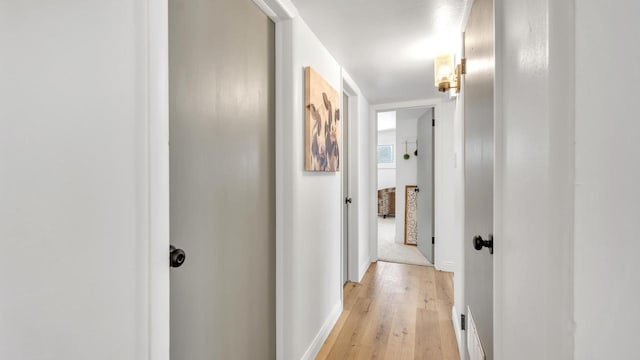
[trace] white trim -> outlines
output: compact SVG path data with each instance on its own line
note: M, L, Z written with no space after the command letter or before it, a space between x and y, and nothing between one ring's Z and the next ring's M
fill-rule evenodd
M460 26L460 33L464 33L470 16L473 5L475 1L476 0L468 0L465 6Z
M355 97L358 96L358 91L355 90L357 87L354 82L348 74L344 68L342 68L342 70L343 92L347 93L347 95L351 97L351 96Z
M359 130L359 96L361 96L357 90L357 86L343 68L341 74L342 80L341 84L343 94L346 94L348 99L348 154L349 158L347 162L348 166L349 182L349 188L347 192L354 200L348 211L349 227L348 242L348 266L346 278L350 281L359 282L359 263L360 251L359 226L358 222L359 216L359 177L358 170L359 158L357 150L357 137ZM343 180L341 185L342 193L342 202L345 194L342 188L344 182ZM344 172L341 172L341 176L344 176Z
M169 76L168 57L168 0L148 0L147 7L148 105L148 184L149 188L148 199L148 252L148 282L148 357L153 360L169 360L170 328L170 293L168 257L170 236L169 230L169 101L168 80Z
M455 263L452 261L443 261L443 262L435 264L434 266L436 269L436 270L448 272L455 273Z
M464 350L463 335L463 331L461 328L459 318L460 320L460 317L456 310L455 306L452 306L452 320L458 348L459 352L459 354L463 354ZM459 357L462 359L465 357L461 356Z
M358 274L358 278L357 282L361 282L367 270L368 270L372 263L369 258L369 260L361 264L359 270Z
M378 177L376 153L378 139L377 138L378 133L377 128L377 114L380 112L405 109L420 108L431 108L434 116L440 104L449 100L437 99L423 99L400 102L379 104L371 106L370 117L370 122L372 130L370 131L369 164L369 169L372 183L370 187L371 204L369 221L370 233L370 245L371 261L378 261L378 239L377 216L377 191ZM438 250L438 243L436 242L433 255L435 264ZM436 210L435 205L433 211ZM433 225L435 230L435 222Z
M337 322L342 312L343 308L342 303L342 299L336 303L336 304L325 322L315 337L313 341L309 347L301 358L301 360L314 359L318 354L331 331Z
M291 83L290 74L286 69L291 65L291 59L283 57L287 46L286 31L282 28L282 24L276 23L276 114L275 131L276 181L276 359L283 360L285 345L284 339L285 309L285 299L284 292L285 276L284 261L286 257L284 243L285 232L284 225L284 215L288 198L283 196L286 187L284 176L286 161L286 154L283 143L286 137L283 117L287 113L285 97L285 84Z
M371 105L369 117L370 118L369 141L369 165L368 163L370 177L369 190L369 213L367 217L369 221L369 243L370 261L375 263L378 259L378 241L377 196L378 173L377 168L377 139L378 135L377 126L377 110Z
M291 58L285 58L287 47L288 39L285 38L282 23L297 16L297 10L289 0L253 0L260 9L276 23L275 46L275 52L276 62L275 67L276 95L276 109L275 130L276 146L275 144L276 170L276 263L276 359L280 360L284 359L285 340L284 335L284 325L285 305L284 286L285 270L283 264L286 257L284 243L285 231L284 227L285 209L288 200L283 197L285 185L283 176L286 162L283 141L289 141L284 137L285 132L283 116L286 112L285 85L291 83L289 78L291 74L287 69L291 67Z
M422 99L400 102L378 104L370 106L374 112L390 111L392 110L407 109L425 107L435 107L436 105L448 100L446 99L437 98L433 99Z
M270 19L276 23L280 21L291 19L297 16L297 11L295 7L290 0L252 0Z
M466 345L465 343L466 351L465 356L471 360L480 359L486 359L486 354L485 350L478 333L472 313L469 307L467 307L466 324Z

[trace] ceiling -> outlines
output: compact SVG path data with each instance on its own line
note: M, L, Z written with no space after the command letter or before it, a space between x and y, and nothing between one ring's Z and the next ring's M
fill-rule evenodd
M378 131L382 131L391 130L395 129L398 121L404 121L409 120L418 119L427 112L431 108L427 107L421 107L417 108L410 108L391 111L381 112L377 112Z
M371 104L377 104L443 97L436 89L433 82L433 58L437 53L454 52L459 47L460 27L466 4L469 0L292 0L302 17L316 35L351 76L358 85Z
M379 112L377 115L377 121L378 131L392 130L396 128L396 111L390 111L386 112Z
M418 119L427 112L431 108L427 107L422 107L420 108L415 108L401 109L396 112L396 121L404 121L409 120Z

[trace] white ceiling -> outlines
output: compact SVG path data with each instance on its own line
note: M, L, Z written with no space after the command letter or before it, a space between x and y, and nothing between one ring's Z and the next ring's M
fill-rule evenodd
M395 111L378 112L377 116L378 126L378 131L383 131L396 129L398 121L405 121L411 119L418 119L430 108L426 107L422 107L420 108L412 108L402 109Z
M396 111L389 111L387 112L379 112L377 115L378 127L378 131L382 131L395 129L396 127Z
M435 87L433 81L433 58L437 53L454 52L459 46L460 26L466 4L469 0L292 0L304 20L337 60L348 72L361 89L371 104L376 104L442 97Z
M396 121L405 121L411 119L411 120L416 119L418 119L427 112L430 108L424 107L422 108L411 108L398 110L396 116Z

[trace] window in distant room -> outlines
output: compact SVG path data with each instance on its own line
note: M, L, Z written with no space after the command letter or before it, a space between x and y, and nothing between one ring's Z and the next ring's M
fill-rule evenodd
M394 146L392 145L378 145L377 148L377 163L380 164L390 164L394 162Z

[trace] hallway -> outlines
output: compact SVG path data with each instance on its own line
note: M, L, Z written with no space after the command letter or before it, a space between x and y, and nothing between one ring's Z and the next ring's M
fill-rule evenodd
M379 260L396 263L426 266L433 266L420 252L416 246L402 244L395 241L395 225L395 218L386 218L378 217L378 256Z
M564 360L640 359L637 336L640 311L632 302L640 297L640 244L637 225L640 218L640 124L636 103L640 88L639 1L549 0L158 0L100 1L0 0L0 242L5 256L0 264L0 360L286 360L341 359Z
M459 359L458 349L451 319L451 308L453 304L453 281L451 273L437 271L432 267L388 263L379 261L370 266L361 283L347 283L344 288L344 310L322 348L316 359L370 359L374 358L389 359L411 359L440 360Z

